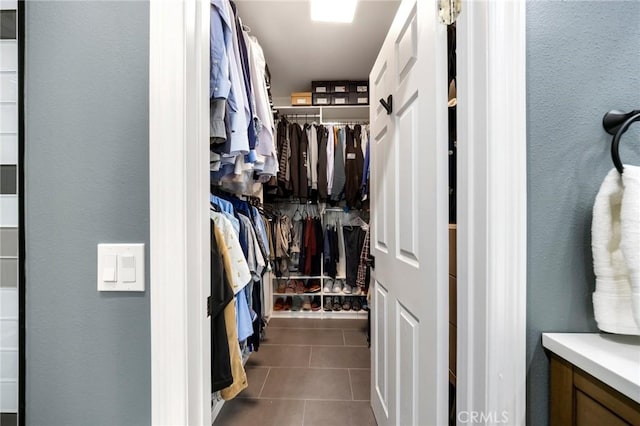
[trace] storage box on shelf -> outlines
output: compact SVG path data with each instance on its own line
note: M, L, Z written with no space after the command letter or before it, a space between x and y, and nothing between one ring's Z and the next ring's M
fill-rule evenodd
M369 105L369 81L312 81L312 104L317 106L322 105Z
M311 106L312 104L312 93L310 92L295 92L291 93L291 105L294 106Z

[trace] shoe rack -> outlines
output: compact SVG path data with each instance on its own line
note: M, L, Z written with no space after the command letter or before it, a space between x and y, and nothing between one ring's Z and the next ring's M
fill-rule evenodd
M367 318L368 312L368 306L366 310L362 305L366 306L366 294L361 293L357 294L344 292L344 285L347 279L342 272L344 268L340 266L338 276L334 279L324 274L324 262L321 262L321 274L317 276L308 276L291 272L288 276L279 277L271 276L271 318L337 318L350 319ZM329 223L341 227L343 223L347 223L349 214L338 208L326 208L321 213L323 228ZM319 310L309 306L302 306L295 311L294 300L314 299L319 297L320 301ZM286 302L289 297L292 304L286 309L278 309L275 303ZM339 265L345 266L346 262L343 248L340 252ZM343 287L339 292L334 292L335 281L342 281ZM330 311L325 310L325 301L329 296L332 300ZM335 298L339 298L340 311L333 309ZM361 310L354 311L353 306L356 301L360 302ZM350 309L345 310L342 306L346 300ZM329 283L331 288L324 288Z

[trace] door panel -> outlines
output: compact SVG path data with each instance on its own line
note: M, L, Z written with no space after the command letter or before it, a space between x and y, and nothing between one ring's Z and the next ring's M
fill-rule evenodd
M371 159L372 253L376 259L373 283L372 390L371 399L378 425L427 425L447 423L448 395L448 179L446 27L438 23L436 3L403 0L371 74L371 130L372 138ZM389 115L376 101L386 98L393 94L393 112Z
M416 387L416 378L418 374L419 344L418 346L419 323L415 316L398 303L396 311L399 315L396 319L397 329L396 338L397 362L396 366L397 376L397 398L396 405L398 409L396 412L396 425L417 425L418 390Z
M388 415L388 350L387 340L388 326L387 322L388 314L388 293L382 284L376 281L374 286L375 290L375 299L373 336L375 341L380 342L380 344L373 347L373 367L372 371L373 377L372 384L372 388L376 395L376 400L380 402L380 407L386 418Z
M418 221L417 201L418 197L416 190L418 184L416 167L418 162L417 153L418 132L417 125L418 118L417 103L417 92L414 97L410 99L408 103L400 108L397 119L398 125L398 140L407 142L398 150L396 170L398 176L396 182L397 187L395 205L397 213L396 234L397 241L396 246L398 250L396 254L397 258L415 267L419 267L418 252L418 237L416 232Z

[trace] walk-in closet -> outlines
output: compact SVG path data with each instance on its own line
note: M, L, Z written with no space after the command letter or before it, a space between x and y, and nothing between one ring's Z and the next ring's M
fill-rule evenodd
M211 400L213 425L285 424L359 425L416 424L426 418L423 410L448 399L448 409L438 408L438 417L455 425L456 365L456 81L455 24L441 17L433 40L425 40L419 29L433 26L419 1L301 1L297 2L212 0L210 17L209 158L210 170L211 284L207 306L211 321ZM432 334L430 323L445 327L448 312L448 343ZM436 385L443 396L426 402L424 392ZM432 54L439 69L433 72L427 59ZM439 374L424 371L438 364ZM436 74L425 83L424 71ZM449 377L448 391L443 379Z

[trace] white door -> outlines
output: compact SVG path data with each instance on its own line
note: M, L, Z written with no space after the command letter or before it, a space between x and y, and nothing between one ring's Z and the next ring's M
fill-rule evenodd
M375 260L372 290L372 373L371 402L378 425L446 425L448 406L448 274L447 266L448 246L448 179L446 27L438 22L437 1L403 0L370 76L371 92L372 223L371 250ZM378 99L385 99L392 94L392 111L389 115Z

